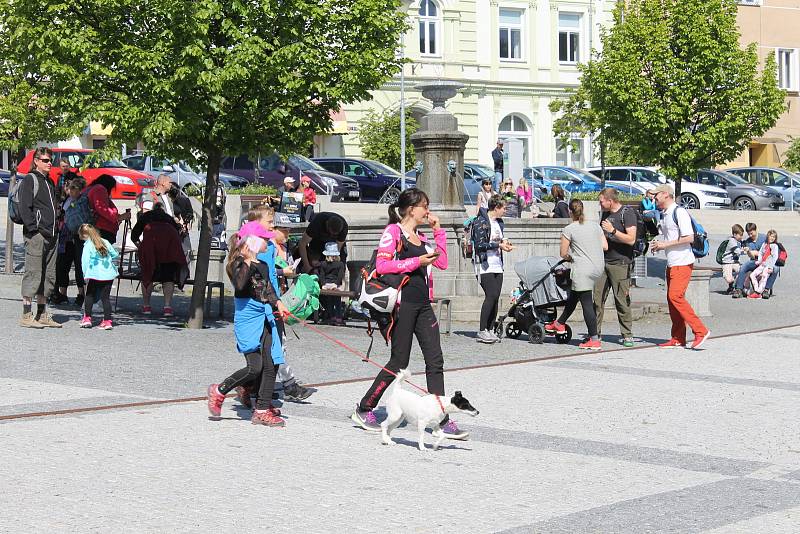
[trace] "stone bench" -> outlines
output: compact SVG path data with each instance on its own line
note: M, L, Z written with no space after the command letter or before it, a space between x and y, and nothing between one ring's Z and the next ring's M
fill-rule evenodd
M709 317L713 316L710 307L710 280L716 272L721 272L722 268L718 267L694 266L691 277L686 293L686 299L690 303L696 314L700 317Z

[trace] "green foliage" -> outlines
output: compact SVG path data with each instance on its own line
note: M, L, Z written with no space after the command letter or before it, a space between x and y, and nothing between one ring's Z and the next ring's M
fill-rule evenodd
M258 184L248 184L247 186L240 188L232 188L227 191L227 195L267 195L272 196L277 195L277 191L274 187Z
M783 166L792 171L796 171L800 170L800 138L791 137L790 145L784 155L784 159Z
M596 129L601 125L608 140L625 147L626 156L639 163L659 165L667 175L678 177L694 174L699 168L712 167L737 157L753 137L761 135L773 125L786 108L784 92L777 87L775 56L770 55L760 71L755 43L741 49L736 21L737 6L735 0L631 0L618 3L614 13L615 25L602 33L602 54L595 54L590 62L581 66L581 87L567 110L579 109L577 119Z
M180 2L169 0L85 0L77 3L60 0L16 0L0 2L0 21L9 29L9 46L23 61L24 71L49 83L37 86L37 93L69 115L83 114L114 128L107 144L113 147L141 139L153 155L208 167L195 280L200 286L206 282L211 231L211 217L218 181L219 162L224 154L255 153L268 146L286 155L299 146L308 146L316 133L330 130L330 114L343 104L370 98L369 91L377 88L399 70L401 60L395 56L395 47L407 24L396 0L319 0L311 3L304 0L269 1L207 0ZM197 328L202 325L203 292L193 293L190 323Z
M378 161L392 168L399 170L401 154L400 147L400 113L389 110L380 113L370 110L359 124L359 141L362 153L366 158ZM405 123L406 141L405 164L406 169L412 168L415 162L414 148L410 140L411 135L416 132L419 126L418 122L412 117L410 111L407 110Z

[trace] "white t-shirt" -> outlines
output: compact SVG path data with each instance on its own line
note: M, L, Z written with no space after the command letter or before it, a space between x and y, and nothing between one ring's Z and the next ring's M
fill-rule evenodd
M501 256L501 251L499 249L491 249L486 252L487 256L487 268L480 267L480 274L495 273L503 273L503 266ZM490 219L491 229L490 242L493 243L499 244L503 237L502 231L499 224L496 219Z
M679 207L677 203L675 203L668 208L661 219L660 230L661 237L665 241L675 241L684 236L695 235L690 216L687 210ZM665 249L668 267L677 266L691 265L695 263L695 257L691 249L691 245L689 243L670 247ZM677 209L677 219L678 225L675 224L673 213Z

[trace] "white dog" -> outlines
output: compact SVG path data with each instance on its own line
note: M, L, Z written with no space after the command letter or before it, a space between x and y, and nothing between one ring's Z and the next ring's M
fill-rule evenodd
M394 444L390 437L390 433L405 420L416 426L419 434L418 447L420 451L425 451L424 437L426 428L431 427L436 440L433 446L433 450L437 450L445 435L440 426L441 422L447 414L460 412L475 416L480 414L458 390L451 398L437 396L432 394L420 396L404 389L400 386L412 373L406 369L399 371L396 378L388 388L384 396L388 417L381 423L382 441L385 445Z

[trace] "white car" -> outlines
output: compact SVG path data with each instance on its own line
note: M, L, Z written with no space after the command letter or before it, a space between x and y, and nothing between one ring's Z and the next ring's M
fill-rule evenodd
M617 186L622 185L630 187L632 194L643 194L647 189L651 189L653 185L668 183L674 187L674 181L668 178L653 167L627 166L611 166L605 167L606 177L606 182ZM731 199L726 190L715 186L703 185L682 179L681 184L681 194L679 200L680 205L688 209L699 209L703 208L720 209L729 209L731 205ZM586 170L600 178L600 167L592 167Z

